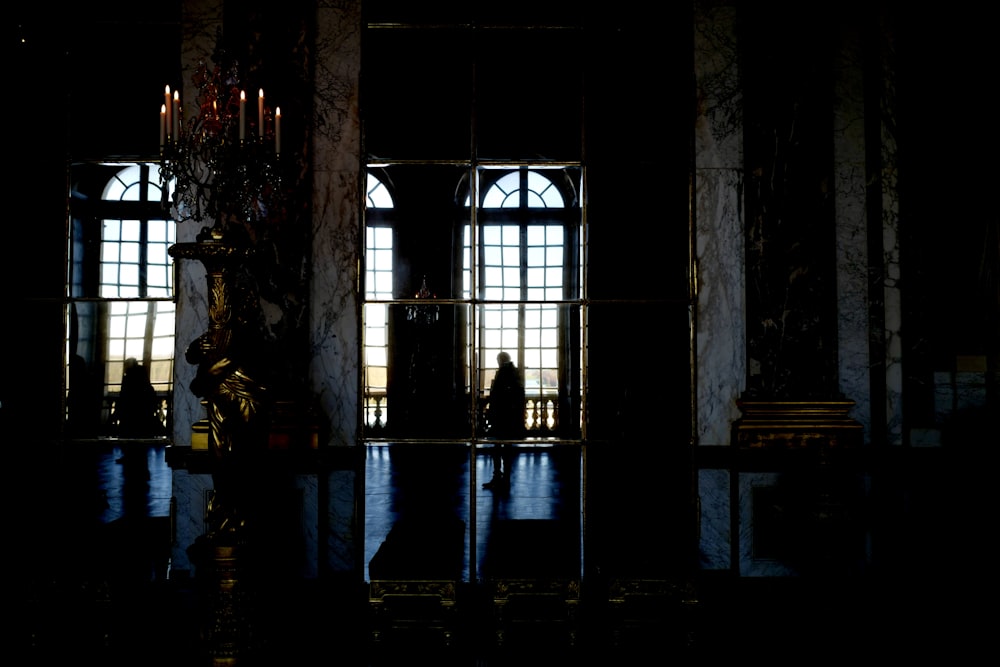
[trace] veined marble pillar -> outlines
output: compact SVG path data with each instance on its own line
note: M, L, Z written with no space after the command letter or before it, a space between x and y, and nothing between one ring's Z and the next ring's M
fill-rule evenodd
M312 147L314 178L312 246L312 281L310 285L310 349L312 353L309 371L311 386L330 425L330 441L319 446L356 447L359 363L359 306L357 300L360 209L359 191L361 135L358 108L361 21L360 2L321 4L317 11L315 87ZM364 535L353 535L355 471L334 469L319 483L324 486L327 501L320 514L326 535L321 535L320 568L349 573L355 565Z
M173 406L173 443L177 446L190 446L194 424L206 416L200 398L190 391L190 385L197 371L197 366L183 362L188 347L195 338L208 329L208 301L205 266L199 261L180 261L178 265L176 291L177 295ZM182 11L181 68L181 96L184 117L197 113L197 89L190 76L201 61L210 61L216 42L216 34L223 21L223 2L185 0ZM174 469L172 473L173 495L176 501L176 533L170 564L175 573L190 572L193 568L186 549L204 532L208 497L214 485L209 471L195 472L184 469ZM175 237L178 243L193 243L201 229L197 224L178 224Z
M698 110L695 131L695 237L697 277L696 330L696 446L728 446L731 423L740 416L736 401L745 384L746 364L744 285L744 239L741 195L743 183L742 103L736 47L736 9L728 6L705 6L697 2L694 18L695 73L697 82ZM705 569L725 569L731 566L730 473L724 469L699 469L698 490L700 501L700 549Z

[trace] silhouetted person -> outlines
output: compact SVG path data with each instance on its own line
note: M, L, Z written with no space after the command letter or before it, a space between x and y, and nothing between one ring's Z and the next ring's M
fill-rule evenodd
M515 439L523 437L525 430L525 391L520 372L507 352L500 352L497 356L498 369L491 383L486 415L488 427L487 436L499 439ZM493 446L493 477L482 488L495 488L509 483L508 444L498 443Z
M119 437L151 437L163 435L164 427L159 418L160 402L150 381L146 367L139 364L135 358L129 358L125 363L125 367L120 394L116 402L113 416Z
M128 358L125 363L120 394L115 403L113 422L117 428L116 434L121 438L150 438L164 434L164 427L159 418L159 400L150 381L147 368L137 362L136 358ZM123 456L116 461L123 465L125 499L130 510L137 510L141 513L144 509L150 475L147 463L147 449L136 444L122 446Z

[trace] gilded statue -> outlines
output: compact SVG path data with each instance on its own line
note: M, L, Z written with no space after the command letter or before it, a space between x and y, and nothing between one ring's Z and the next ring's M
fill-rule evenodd
M268 391L253 368L255 360L259 359L259 336L253 315L259 312L252 290L221 269L215 276L210 270L210 328L190 344L186 353L186 361L199 366L190 390L206 404L209 429L209 449L214 468L215 495L208 509L210 532L236 531L246 520L246 508L252 504L252 481L260 455L266 447L269 429L268 416Z

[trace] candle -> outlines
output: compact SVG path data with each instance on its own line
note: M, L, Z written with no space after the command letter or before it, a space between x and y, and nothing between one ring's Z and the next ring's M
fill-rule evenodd
M276 154L280 154L281 150L281 112L280 107L275 107L275 150Z
M258 136L263 139L264 133L264 93L263 88L259 89L258 106Z
M241 142L245 140L245 110L246 96L245 91L241 90L240 94L239 117L239 138Z
M174 91L173 97L172 120L172 129L174 140L175 141L179 140L180 118L180 110L179 91Z
M166 120L167 108L165 104L162 103L160 113L160 125L159 140L160 148L162 149L165 143L166 125Z
M171 99L170 86L166 84L165 88L164 99L165 104L164 104L166 113L165 120L165 128L171 128L171 121L170 114L172 102Z

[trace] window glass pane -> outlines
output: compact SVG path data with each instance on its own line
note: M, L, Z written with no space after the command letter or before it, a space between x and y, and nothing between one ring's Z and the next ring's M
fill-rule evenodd
M119 286L118 297L134 298L139 296L139 267L134 264L121 264L118 278Z
M150 380L156 390L161 391L171 387L173 366L171 360L155 360L150 362Z
M114 359L107 362L107 382L110 387L114 387L114 391L118 391L122 382L124 370L124 362ZM121 351L124 348L119 345L120 341L109 348L109 351L114 350L118 350L115 357L121 357Z
M162 317L158 317L156 327L164 329L168 328L166 324L161 324L161 321L165 323L169 321L171 327L168 333L153 338L151 346L151 353L154 359L166 359L172 357L173 353L173 318L166 319Z
M121 240L138 243L141 239L141 223L137 220L121 220Z
M174 240L173 238L174 234L172 233L175 228L175 223L168 221L151 221L147 224L148 236L148 240L152 247L160 247L160 244L172 244Z
M121 242L119 245L119 261L123 263L138 264L140 256L140 244L137 242ZM134 284L138 284L138 280L136 279Z
M131 339L138 341L137 345L144 345L146 326L149 319L148 304L139 302L139 303L129 303L130 311L127 321L127 328L126 335ZM141 357L141 348L138 353Z
M168 246L162 243L156 244L150 243L147 248L147 263L152 266L155 265L160 265L156 268L165 268L169 263L169 256L167 250Z
M118 246L109 242L121 240L121 220L105 220L103 224L103 239L109 247L115 248Z
M389 420L388 399L388 357L387 322L388 306L383 304L366 304L363 309L364 321L364 346L363 350L364 376L363 417L365 428L379 431L387 425Z
M520 248L516 245L509 243L509 239L505 239L506 246L502 249L502 262L503 266L507 267L504 273L505 279L505 283L509 285L515 285L519 283L520 257Z
M392 197L384 183L376 177L369 173L367 176L367 204L368 208L392 208L393 204Z
M114 240L106 241L102 244L102 261L106 268L116 269L116 265L120 260L120 244ZM105 225L105 230L112 229L117 232L118 226Z
M158 183L154 181L146 181L147 192L146 195L148 201L158 201L162 199L162 189Z
M552 245L549 245L546 249L546 254L545 263L551 266L563 266L564 256L561 234L559 234L560 238L551 240Z
M530 191L525 194L526 202L526 206L530 208L545 208L545 203L537 193L532 191Z
M102 193L101 199L110 201L123 200L126 192L130 184L134 182L139 178L140 168L135 165L128 165L119 168L116 174L109 180Z

